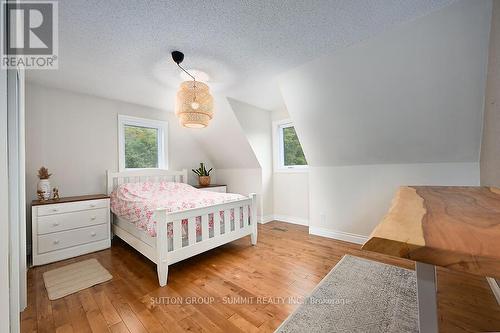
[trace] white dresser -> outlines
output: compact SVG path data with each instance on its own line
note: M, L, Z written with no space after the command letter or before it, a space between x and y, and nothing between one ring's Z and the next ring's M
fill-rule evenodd
M104 249L110 247L110 204L109 197L105 195L91 195L85 196L62 198L58 200L51 200L43 202L32 201L32 240L33 266L40 265L69 258Z
M226 185L210 184L212 185L205 186L195 185L194 187L201 190L206 191L217 192L222 193L226 193L227 191L227 187Z

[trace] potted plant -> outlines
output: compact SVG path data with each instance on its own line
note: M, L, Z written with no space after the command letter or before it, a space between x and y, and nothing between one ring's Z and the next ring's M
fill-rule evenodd
M46 167L42 166L38 171L38 178L40 179L38 183L37 188L38 192L43 194L44 201L50 199L51 195L51 186L49 180L50 176L52 175Z
M207 170L204 164L205 163L200 163L200 167L197 169L192 169L192 170L199 178L199 185L202 186L209 186L210 184L210 173L213 169L214 168L210 168L207 172Z

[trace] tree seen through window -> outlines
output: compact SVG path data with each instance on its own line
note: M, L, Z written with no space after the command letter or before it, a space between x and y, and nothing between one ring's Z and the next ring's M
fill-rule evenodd
M126 168L158 168L158 131L156 128L152 128L124 125L125 139L125 164Z
M300 165L308 165L306 160L295 130L293 126L289 127L285 127L281 130L283 130L284 164L285 166Z

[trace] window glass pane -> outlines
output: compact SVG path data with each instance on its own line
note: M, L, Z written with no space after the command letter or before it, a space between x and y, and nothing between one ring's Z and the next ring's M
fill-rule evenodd
M125 168L158 168L158 129L125 125L124 127L125 135Z
M283 131L284 163L285 166L300 165L307 165L307 163L301 146L299 141L295 130L293 126L291 127L285 127L281 130Z

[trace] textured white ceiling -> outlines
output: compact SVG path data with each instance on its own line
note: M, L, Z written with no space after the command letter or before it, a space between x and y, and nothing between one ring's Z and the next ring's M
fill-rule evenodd
M273 76L325 54L337 50L375 35L395 24L410 20L447 5L455 0L371 0L237 1L233 0L205 1L64 0L59 2L59 18L60 68L56 71L30 71L27 75L29 81L169 110L173 110L173 99L179 80L179 72L170 58L170 50L179 49L186 53L185 66L206 71L213 80L210 85L216 92L268 109L277 108L282 101Z

